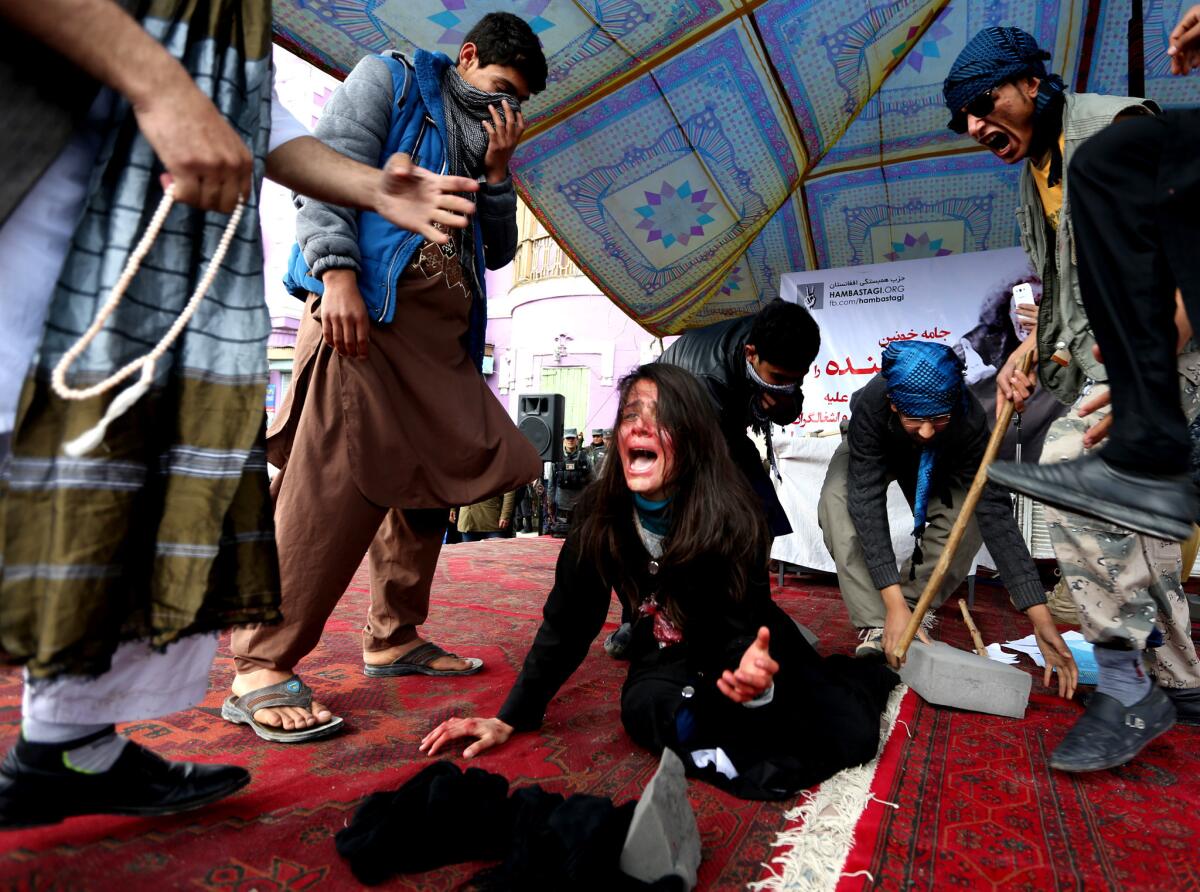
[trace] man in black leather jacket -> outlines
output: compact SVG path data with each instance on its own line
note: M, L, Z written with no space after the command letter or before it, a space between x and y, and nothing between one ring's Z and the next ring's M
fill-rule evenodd
M668 348L658 361L688 369L704 384L718 412L721 428L734 460L761 500L772 536L791 534L791 526L763 465L763 458L747 433L749 426L766 437L769 461L774 468L774 455L771 448L770 423L788 425L798 418L802 409L801 383L820 346L820 331L808 311L799 305L775 299L755 315L718 323L687 332Z

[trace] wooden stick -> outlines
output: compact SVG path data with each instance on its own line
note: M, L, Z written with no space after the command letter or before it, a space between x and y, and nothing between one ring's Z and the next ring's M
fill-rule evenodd
M971 635L977 654L983 657L987 658L988 654L979 631L970 613L965 600L959 599L959 604L963 617L965 623Z
M973 482L965 498L945 546L920 598L914 608L907 627L893 652L900 664L904 662L907 651L934 599L940 588L977 505L987 481L987 470L994 459L1014 412L1014 402L1009 398L1003 408L991 435ZM1027 353L1019 366L1022 373L1028 372L1032 355Z

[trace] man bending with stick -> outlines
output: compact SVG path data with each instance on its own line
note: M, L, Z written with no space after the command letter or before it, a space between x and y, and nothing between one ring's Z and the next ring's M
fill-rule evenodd
M962 363L949 347L934 342L911 341L891 343L883 353L881 373L854 395L848 431L830 463L820 497L818 516L827 547L835 560L843 600L861 638L856 657L884 655L895 669L902 663L894 653L912 614L911 606L925 588L944 549L982 459L989 436L985 410L964 385ZM1059 694L1070 698L1077 682L1078 670L1050 615L1038 573L1014 519L1009 496L990 484L979 501L976 518L969 522L933 603L938 607L965 579L981 543L986 541L1016 606L1027 614L1046 664L1045 682L1049 686L1051 670L1057 669ZM887 520L886 493L890 481L897 480L914 510L914 553L902 572L898 571Z

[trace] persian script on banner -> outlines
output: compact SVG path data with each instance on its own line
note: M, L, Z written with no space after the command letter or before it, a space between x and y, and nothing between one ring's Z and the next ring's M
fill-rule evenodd
M850 396L879 372L882 352L890 342L924 339L949 345L964 358L968 383L976 384L993 377L1011 345L1010 297L1015 283L1034 281L1035 295L1041 292L1021 248L998 250L782 275L780 292L784 299L807 306L821 328L821 349L804 382L804 411L797 423L805 432L835 428L850 415Z

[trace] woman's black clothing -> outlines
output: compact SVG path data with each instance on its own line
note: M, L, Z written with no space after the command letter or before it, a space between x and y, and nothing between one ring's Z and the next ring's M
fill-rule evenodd
M730 597L722 560L702 560L686 568L660 567L656 575L650 572L650 557L637 539L631 539L621 553L639 572L631 573L636 591L626 604L635 616L629 673L622 689L621 718L633 740L656 753L666 746L679 753L690 773L746 799L782 799L823 780L842 769L871 760L877 752L881 714L898 677L882 664L836 656L822 659L806 642L791 618L771 599L766 561L740 602ZM612 587L601 568L580 561L578 536L574 532L565 542L557 563L555 581L544 608L544 617L522 670L498 716L519 731L539 728L552 697L580 665L606 619ZM771 630L770 654L780 665L771 702L753 709L733 702L718 691L716 681L724 669L735 669L762 625ZM651 594L672 591L685 614L682 643L661 648L654 636L652 618L638 616L637 605ZM722 748L739 772L732 781L710 768L697 768L690 754L696 750ZM690 710L692 722L678 722L680 707ZM691 729L685 740L678 739L681 724Z

